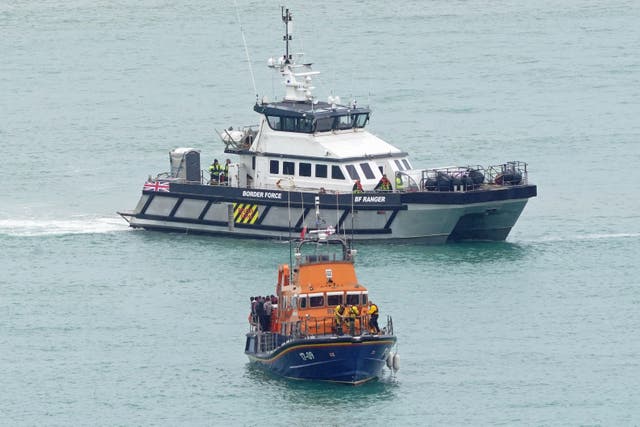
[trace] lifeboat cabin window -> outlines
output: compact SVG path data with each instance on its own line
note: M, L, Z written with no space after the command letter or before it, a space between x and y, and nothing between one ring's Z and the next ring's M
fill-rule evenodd
M354 165L346 165L346 168L349 175L351 179L356 180L356 179L360 179L359 175Z
M360 292L356 293L348 292L347 295L346 300L346 304L355 305L360 305Z
M367 179L373 179L376 177L375 176L369 164L367 163L361 163L360 165L364 174Z
M318 307L323 307L324 305L324 294L320 293L316 294L309 294L309 305L311 308Z
M302 309L307 308L307 295L303 295L305 294L301 295L300 294L298 302L299 304L299 308Z
M327 178L327 165L321 164L317 164L315 167L315 176L319 178Z
M362 296L362 305L367 305L368 303L368 295L367 293L363 293Z
M343 303L343 293L341 292L328 292L327 295L327 304L330 308L332 306L336 306Z
M270 163L270 173L273 174L279 174L279 161L275 160L271 160Z
M311 176L311 164L309 163L301 163L303 162L299 163L299 174L300 176L309 177Z
M281 172L285 175L294 175L295 173L295 163L293 162L284 161L283 164L283 172Z
M333 165L331 174L332 174L331 178L334 179L339 179L344 180L345 178L340 168L341 167L337 165Z

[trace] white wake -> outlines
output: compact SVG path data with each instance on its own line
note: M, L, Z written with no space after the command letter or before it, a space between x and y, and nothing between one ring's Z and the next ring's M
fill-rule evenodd
M37 236L58 235L81 234L89 234L108 233L120 231L125 231L129 229L126 223L118 217L75 217L68 219L0 219L0 235L15 236Z

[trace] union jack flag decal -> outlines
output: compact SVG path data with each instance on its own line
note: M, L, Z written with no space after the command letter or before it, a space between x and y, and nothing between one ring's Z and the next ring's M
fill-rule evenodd
M146 191L167 192L169 192L169 182L163 181L148 181L144 183L143 190Z

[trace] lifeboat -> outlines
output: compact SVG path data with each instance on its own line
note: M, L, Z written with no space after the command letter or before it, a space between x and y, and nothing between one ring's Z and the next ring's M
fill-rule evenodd
M397 354L393 350L396 344L392 319L387 315L385 325L379 325L378 315L369 315L371 305L368 289L358 281L354 266L356 250L351 248L347 241L333 234L333 229L311 231L295 244L295 261L292 270L287 263L279 266L274 296L267 297L268 303L263 296L252 304L252 312L249 317L249 331L246 336L245 353L251 362L279 376L292 379L335 382L353 385L361 384L380 377L385 366ZM395 370L398 365L391 363L389 369Z

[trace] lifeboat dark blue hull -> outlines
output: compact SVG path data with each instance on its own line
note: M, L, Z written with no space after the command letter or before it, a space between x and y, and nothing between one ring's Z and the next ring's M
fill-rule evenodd
M259 340L257 334L251 333L247 335L245 352L252 363L260 366L277 375L293 379L336 382L357 385L379 377L386 363L386 359L396 342L396 336L348 336L290 340L285 342L285 337L278 335L272 335L273 346ZM279 340L285 343L278 346Z

